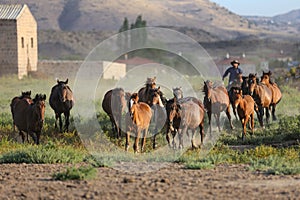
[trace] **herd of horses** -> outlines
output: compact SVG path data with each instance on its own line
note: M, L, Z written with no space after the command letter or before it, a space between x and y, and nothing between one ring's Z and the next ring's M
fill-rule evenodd
M203 102L195 97L184 97L181 87L173 88L173 99L167 99L161 90L156 84L156 78L147 78L145 85L136 93L125 92L123 88L115 88L110 90L105 93L102 103L102 107L109 117L112 124L112 129L116 134L117 139L122 137L122 130L121 126L123 117L123 113L127 110L125 117L125 125L126 139L125 150L128 151L130 144L130 134L134 134L135 138L133 148L135 152L145 151L145 144L150 124L154 123L154 130L151 130L152 134L152 143L154 150L157 146L156 141L157 134L161 129L166 130L166 140L171 148L183 148L183 137L185 134L189 136L188 131L192 132L191 143L192 147L197 148L194 138L198 126L202 145L204 136L204 125L205 113L207 113L210 134L212 130L211 119L213 115L219 131L221 131L220 122L220 116L222 112L226 113L231 129L234 128L232 122L230 111L232 107L236 120L238 115L243 128L242 138L244 141L249 120L250 122L251 135L254 133L254 116L256 112L260 126L264 128L264 122L263 117L266 112L266 122L269 123L270 114L269 111L271 110L273 120L276 120L275 112L276 106L280 101L282 97L281 92L277 84L270 81L271 72L263 72L260 81L256 74L250 74L246 76L239 75L237 79L227 88L221 83L213 82L209 80L205 81L202 90L204 97ZM13 121L14 129L17 128L24 143L26 134L31 136L35 143L39 144L40 137L45 117L45 108L46 94L37 94L32 100L31 95L31 91L24 92L19 96L12 99L10 104ZM55 128L59 126L59 131L68 131L69 123L70 111L74 105L74 100L72 91L68 85L68 78L65 82L57 80L57 84L52 87L49 99L50 107L55 111ZM61 116L63 113L65 117L65 124L64 129ZM175 135L178 135L178 145L175 143ZM142 143L139 149L139 139L142 138ZM173 137L171 142L170 134Z
M22 92L21 95L13 98L10 105L13 121L14 131L16 127L17 128L24 144L25 140L25 132L26 134L27 143L29 140L28 135L30 135L34 141L35 145L40 143L40 137L45 118L45 108L46 94L37 94L32 100L31 95L31 91L26 92ZM68 84L68 79L65 81L61 81L57 80L57 84L52 87L50 96L49 101L50 107L54 110L56 119L55 124L56 129L57 127L57 121L59 118L59 123L60 131L63 131L61 114L64 114L65 118L65 125L64 130L68 132L69 125L69 121L70 111L74 105L74 101L73 94Z
M208 116L209 132L212 133L211 117L214 116L219 131L221 131L220 124L220 116L222 112L226 113L231 129L234 128L232 122L230 110L231 106L237 120L237 114L243 127L242 140L245 139L247 125L250 121L251 136L254 132L254 122L256 113L260 125L264 128L264 113L266 113L266 122L269 123L269 110L271 110L273 120L276 120L275 112L276 106L280 101L282 97L281 92L277 84L270 81L271 72L263 72L260 81L256 74L250 74L246 76L239 75L235 82L227 88L222 83L218 84L208 80L204 82L203 90L204 96L203 102L195 97L184 97L180 87L173 88L173 93L174 97L171 100L166 98L160 88L156 86L156 78L147 78L145 85L136 93L131 94L120 87L107 91L102 102L102 107L109 117L112 124L113 130L119 139L122 135L121 123L122 119L122 114L128 107L128 111L125 116L125 125L126 139L125 150L128 151L130 144L130 134L133 133L135 138L133 148L135 152L144 151L146 138L149 130L150 123L154 123L155 127L152 133L152 140L153 148L156 148L156 136L158 132L158 128L164 127L166 131L166 140L171 148L183 148L183 136L190 131L192 132L191 143L192 147L197 147L194 140L195 131L199 128L201 139L201 144L203 143L204 133L204 126L205 112ZM175 135L178 135L178 147L175 141ZM139 139L142 138L142 143L139 149ZM172 142L170 139L170 134L172 137Z

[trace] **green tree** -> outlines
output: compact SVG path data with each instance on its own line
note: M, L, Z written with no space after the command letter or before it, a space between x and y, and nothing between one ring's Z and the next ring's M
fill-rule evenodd
M122 34L118 34L117 43L117 45L121 48L119 49L123 52L125 51L126 53L128 49L129 41L128 32L127 32L129 29L129 23L127 18L125 17L122 25L119 30L120 31L118 32Z

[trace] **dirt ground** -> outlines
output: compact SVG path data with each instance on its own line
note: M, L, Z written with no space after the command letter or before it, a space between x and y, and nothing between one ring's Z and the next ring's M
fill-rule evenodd
M131 174L110 168L98 168L97 178L93 180L83 181L54 181L51 177L53 173L63 171L67 165L48 165L26 164L2 164L0 167L0 199L155 199L259 199L298 199L300 196L300 175L290 176L278 176L268 175L258 172L252 172L247 170L247 166L243 165L224 165L208 170L189 170L178 164L171 164L164 168L147 173L135 174Z

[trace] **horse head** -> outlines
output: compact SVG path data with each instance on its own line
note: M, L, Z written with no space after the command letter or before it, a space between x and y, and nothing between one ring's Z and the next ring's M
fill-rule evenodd
M161 91L160 92L160 87L159 87L155 89L151 89L150 92L150 103L151 105L149 106L155 105L159 105L160 107L164 107L164 105L162 101L162 98L161 98L163 95Z
M248 86L248 90L251 96L252 95L253 95L255 89L257 85L257 79L256 74L254 74L250 73L249 75Z
M179 98L183 98L183 92L181 87L174 87L176 88L172 88L173 92L174 98L181 99Z
M203 92L204 92L206 98L209 99L211 98L211 93L212 85L213 85L212 81L208 80L204 82Z
M234 106L236 109L243 97L243 94L242 89L238 88L233 88L233 94Z
M136 107L136 105L138 102L139 98L137 93L133 93L130 98L129 103L129 107L128 109L130 113L131 118L133 118Z
M68 79L65 80L67 81L59 81L57 78L58 94L59 99L61 102L65 102L67 99L67 92L68 88L67 83L68 85Z
M25 92L21 92L21 98L31 98L31 91L27 91Z
M45 112L45 106L46 108L45 103L46 97L45 93L44 95L40 94L36 94L35 98L33 99L33 103L32 105L35 113L38 118L39 125L42 125L44 121L45 115L44 116Z
M263 73L261 77L261 82L265 84L269 84L270 82L270 77L272 73L270 72L272 71L266 72L263 71Z

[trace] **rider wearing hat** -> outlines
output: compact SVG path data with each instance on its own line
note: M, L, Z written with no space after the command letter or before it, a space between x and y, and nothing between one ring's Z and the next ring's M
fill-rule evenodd
M238 75L238 74L242 74L243 72L239 67L240 64L238 60L233 60L231 63L232 66L228 68L225 72L222 77L223 82L224 80L224 78L230 73L229 77L228 86L229 88L231 84L237 79Z

